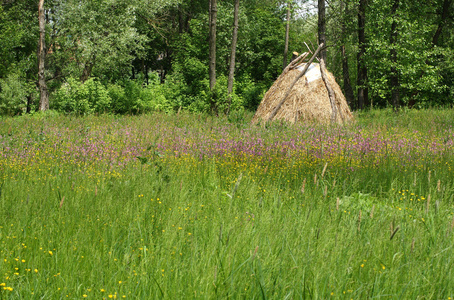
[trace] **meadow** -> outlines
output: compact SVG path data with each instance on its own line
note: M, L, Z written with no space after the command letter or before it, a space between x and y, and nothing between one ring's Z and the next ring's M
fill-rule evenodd
M153 114L137 116L94 116L80 117L49 114L0 119L0 299L275 299L356 299L377 298L400 299L450 299L454 297L454 147L454 110L405 110L396 114L389 110L376 110L355 114L357 122L344 126L270 124L266 127L249 125L250 115L236 115L231 119L189 114Z

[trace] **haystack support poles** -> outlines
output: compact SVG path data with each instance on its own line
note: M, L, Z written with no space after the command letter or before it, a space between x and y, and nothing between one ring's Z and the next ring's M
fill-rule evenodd
M325 63L323 58L320 58L320 68L322 79L323 80L327 90L332 110L331 119L331 123L335 123L337 118L337 112L335 95L334 90L333 90L325 72ZM341 113L341 117L342 119L342 115Z
M323 47L324 45L322 42L318 47L317 49L310 59L301 72L294 80L287 90L283 98L273 110L267 120L267 122L270 122L275 117L277 113L288 97L292 89L298 80L305 75L309 67L320 51Z

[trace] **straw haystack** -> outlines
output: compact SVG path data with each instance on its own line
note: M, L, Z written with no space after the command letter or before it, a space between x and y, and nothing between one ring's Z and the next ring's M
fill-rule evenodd
M253 123L257 123L261 121L268 121L272 113L288 92L288 97L271 120L284 120L291 123L300 122L306 122L329 123L333 112L326 85L322 79L322 75L320 71L320 64L316 63L311 63L307 69L305 75L298 80L290 91L289 89L296 78L300 75L306 64L301 64L288 68L281 74L264 96L252 121ZM352 120L353 116L350 110L343 94L333 75L325 69L326 77L334 93L334 97L337 110L335 122L340 123L346 122Z

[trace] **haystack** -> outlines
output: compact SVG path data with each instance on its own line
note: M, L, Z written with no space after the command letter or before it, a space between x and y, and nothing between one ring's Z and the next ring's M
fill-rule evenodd
M290 91L290 93L272 120L284 120L291 123L300 122L306 122L329 123L332 115L332 109L327 88L322 78L320 70L320 64L316 63L311 63L303 77L299 79ZM262 100L252 121L254 123L268 120L272 112L284 97L292 83L301 72L306 64L302 63L284 71L267 92ZM343 94L333 75L325 69L325 73L335 95L335 103L337 108L336 123L342 123L347 122L354 119Z

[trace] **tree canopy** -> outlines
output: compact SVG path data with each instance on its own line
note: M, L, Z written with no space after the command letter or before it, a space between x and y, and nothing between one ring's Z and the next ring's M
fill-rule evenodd
M233 70L231 66L235 0L217 0L216 39L216 85L210 89L209 70L210 59L209 46L209 1L195 0L50 0L44 2L46 27L45 36L46 41L45 76L49 92L50 108L70 113L84 113L102 107L99 112L126 113L138 113L154 110L175 111L182 109L193 111L213 111L212 94L216 93L216 111L255 110L265 92L281 72L283 63L291 59L292 52L307 52L306 43L314 51L318 43L318 27L317 4L325 3L324 39L326 43L326 64L351 100L352 109L375 107L422 107L454 104L454 0L434 0L426 2L416 2L397 0L333 0L328 2L311 0L246 0L240 1L238 12L238 25ZM38 107L38 41L39 37L38 8L36 1L26 0L3 0L0 7L0 113L12 115L35 111ZM228 87L228 74L234 74L233 87ZM87 106L93 106L90 110L81 110L83 97ZM88 96L74 96L84 90ZM285 34L288 24L288 40Z

